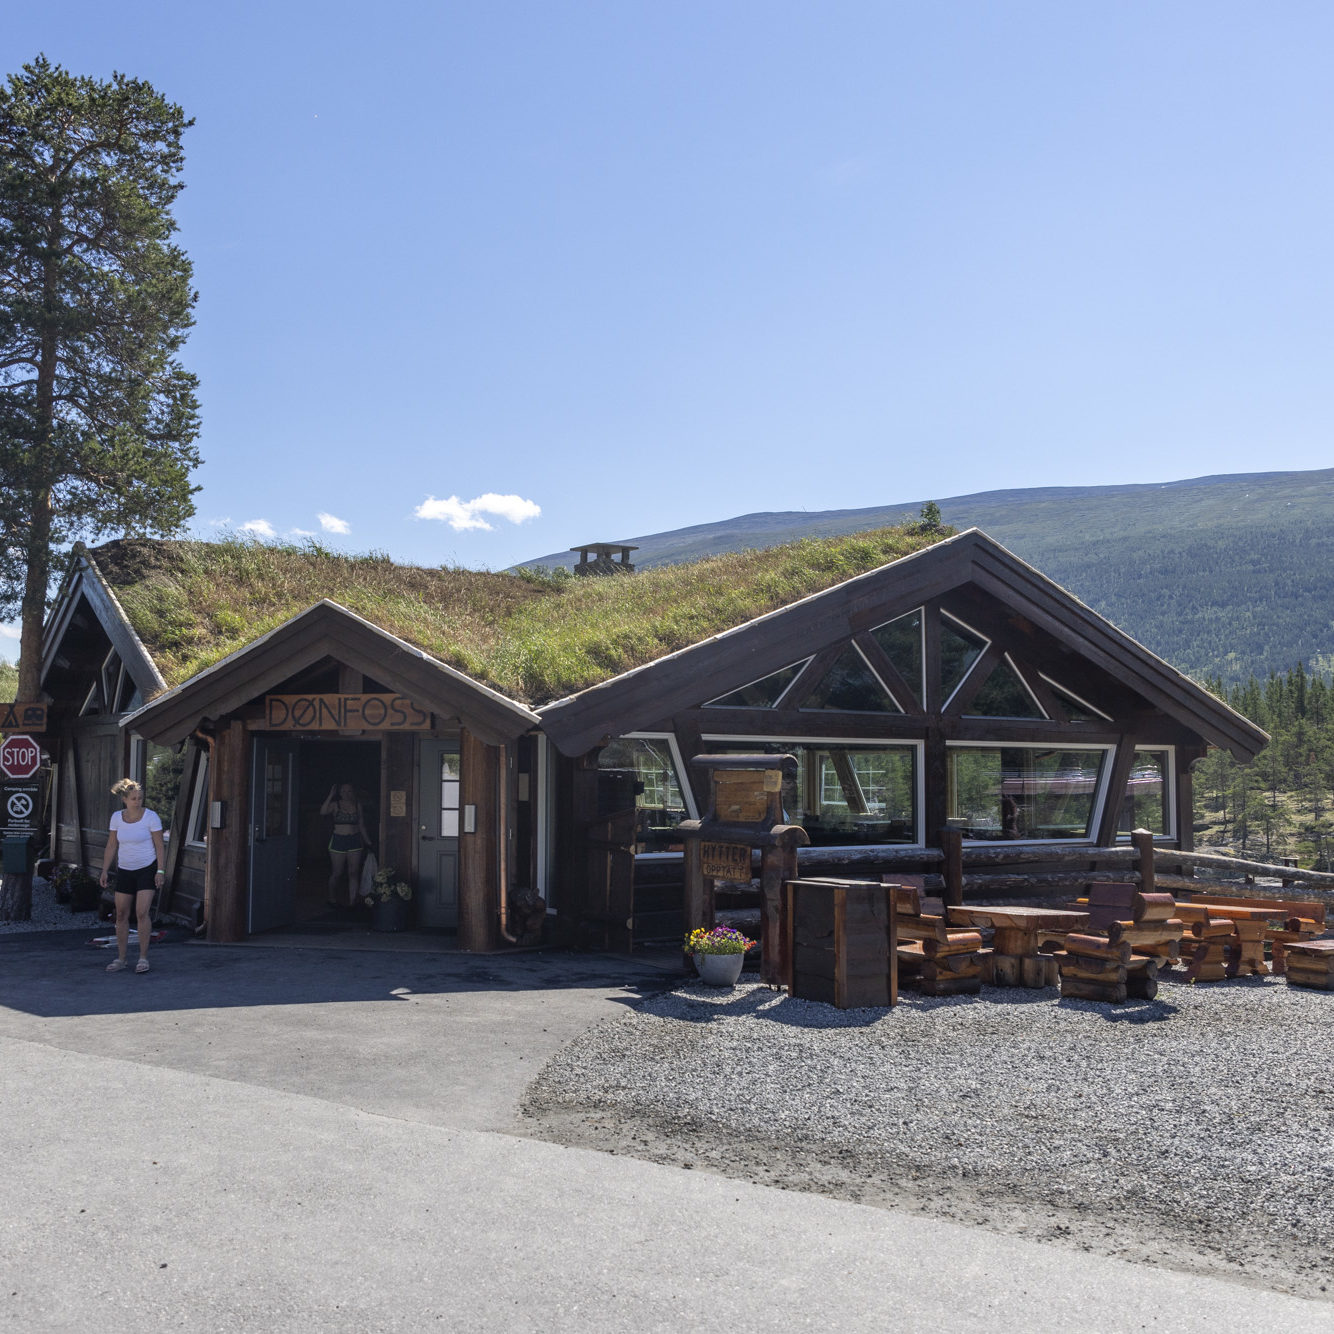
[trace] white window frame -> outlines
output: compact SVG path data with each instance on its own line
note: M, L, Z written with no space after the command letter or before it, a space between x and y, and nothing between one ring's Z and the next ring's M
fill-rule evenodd
M1158 753L1166 753L1167 758L1166 771L1166 799L1168 819L1168 832L1153 835L1155 841L1165 842L1174 842L1178 839L1176 746L1172 744L1140 744L1135 746L1135 752ZM1130 843L1130 833L1123 834L1117 830L1117 843Z
M640 739L667 742L689 820L699 819L698 810L681 753L674 734L669 732L636 732L621 733L613 740L631 740ZM679 859L684 855L680 852L664 852L635 853L636 860L660 860Z
M884 845L907 848L925 847L925 809L924 740L916 739L863 738L748 734L708 734L701 737L701 742L794 744L804 746L864 747L882 750L898 748L910 748L915 751L914 776L914 842L907 844ZM832 848L841 847L854 848L868 846L860 844L846 845L821 845Z
M1116 722L1113 718L1076 693L1064 684L1043 673L1039 672L1039 677L1055 690L1057 694L1067 697L1092 713L1110 723Z
M992 639L958 617L942 608L939 613L942 620L949 620L966 630L970 634L983 641L983 648L958 683L948 698L943 701L940 710L942 715L948 711L950 705L970 678L992 645Z
M209 798L210 779L209 770L209 756L207 749L201 756L196 774L187 823L185 829L185 847L202 849L207 849L207 841L193 839L191 835L198 826L201 806L206 808Z
M799 706L798 712L818 715L832 712L860 714L881 717L906 717L906 711L892 690L885 682L856 641L848 641L867 669L898 710L897 714L881 710L836 710ZM795 677L788 689L797 682Z
M925 639L926 608L924 604L902 613L871 628L868 633L874 638L875 632L888 626L899 620L916 613L919 617L919 653L920 665L918 674L919 679L916 683L919 700L925 703L926 695L926 662ZM881 651L884 652L883 645L880 645Z
M1051 721L1051 717L1030 686L1023 672L1008 652L1002 652L1002 660L1010 669L1036 708L1042 720ZM1034 721L1025 719L1020 715L971 714L966 712L962 716L972 718L995 719L995 718Z
M724 693L724 695L705 702L700 708L734 708L743 709L748 708L760 711L779 708L786 697L800 678L801 674L814 656L813 654L801 660L795 660L773 669ZM797 666L797 672L784 688L772 705L725 705L717 703L718 699L745 689L760 682L777 673L793 666Z
M1003 740L969 741L946 741L946 751L962 749L984 749L999 750L1008 749L1081 751L1086 752L1102 751L1104 757L1102 763L1087 832L1083 836L1063 839L1017 839L1003 841L1006 847L1026 846L1041 847L1068 845L1097 845L1097 833L1103 815L1114 762L1115 745L1102 743L1026 742L1012 742ZM964 839L964 846L996 847L996 840Z

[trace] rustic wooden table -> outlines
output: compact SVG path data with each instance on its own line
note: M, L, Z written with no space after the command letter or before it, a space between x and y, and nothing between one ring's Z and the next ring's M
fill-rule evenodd
M1089 913L1079 911L1026 907L986 907L950 906L948 910L950 924L962 926L988 926L994 929L993 952L996 984L1041 987L1055 984L1055 960L1043 960L1044 966L1025 964L1024 960L1038 960L1040 944L1055 938L1063 943L1065 935L1086 925ZM1008 958L1018 961L1005 967L998 961Z

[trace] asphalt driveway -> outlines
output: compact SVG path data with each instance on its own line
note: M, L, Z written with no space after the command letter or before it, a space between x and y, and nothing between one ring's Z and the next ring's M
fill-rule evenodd
M514 1124L519 1096L547 1059L583 1029L651 990L674 985L674 975L636 960L546 951L499 956L383 950L206 945L176 941L153 948L151 973L104 973L112 952L88 946L86 934L67 931L0 937L0 1033L63 1049L202 1074L319 1098L363 1111L444 1126L508 1131Z

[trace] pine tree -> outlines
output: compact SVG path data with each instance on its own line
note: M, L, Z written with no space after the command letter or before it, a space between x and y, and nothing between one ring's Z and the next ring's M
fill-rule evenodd
M75 76L41 56L0 86L0 531L0 615L22 610L19 698L37 698L42 623L51 580L63 548L77 537L117 532L166 535L178 530L193 512L190 472L198 464L196 380L177 361L195 302L189 258L171 241L176 226L170 209L181 188L182 134L191 123L147 83L116 74L107 82Z
M72 540L111 532L169 535L193 514L191 471L198 464L196 380L177 361L195 302L190 261L172 239L176 226L170 209L181 187L182 135L191 122L147 83L118 74L104 82L74 75L40 57L0 86L0 538L0 615L22 614L17 699L38 699L43 620L52 581ZM0 919L25 920L31 915L31 877L6 875L0 889Z

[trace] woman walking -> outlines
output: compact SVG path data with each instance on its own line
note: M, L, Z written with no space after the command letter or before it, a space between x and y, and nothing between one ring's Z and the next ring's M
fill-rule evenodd
M103 888L108 887L110 867L116 863L115 884L116 934L118 956L105 970L114 973L126 969L130 912L135 909L139 957L134 969L135 973L147 973L150 967L147 957L152 929L151 913L154 895L162 882L165 853L161 819L154 811L145 808L142 787L132 779L123 778L110 789L123 803L124 810L112 814L100 882Z

